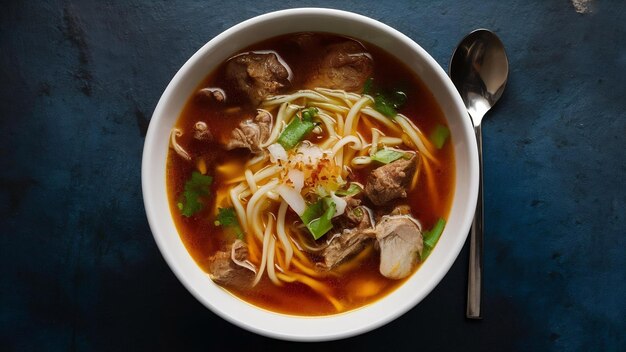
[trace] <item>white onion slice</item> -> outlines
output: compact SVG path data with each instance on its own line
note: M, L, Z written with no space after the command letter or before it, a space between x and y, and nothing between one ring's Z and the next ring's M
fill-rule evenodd
M275 189L278 193L283 199L291 208L295 212L300 216L304 213L306 206L305 200L300 193L293 188L283 184L284 185L280 185Z
M312 144L308 141L304 141L297 149L297 153L294 159L297 162L301 162L308 165L316 165L319 161L324 156L324 152L316 145Z
M275 163L279 160L287 161L288 160L288 156L286 151L282 145L278 143L270 144L267 148L270 156L270 162Z
M298 192L301 192L304 185L304 172L296 169L290 169L287 175L288 179L291 180L293 188Z
M347 205L347 201L343 198L336 196L334 192L331 192L331 197L336 206L335 215L334 213L333 218L342 215L345 211Z

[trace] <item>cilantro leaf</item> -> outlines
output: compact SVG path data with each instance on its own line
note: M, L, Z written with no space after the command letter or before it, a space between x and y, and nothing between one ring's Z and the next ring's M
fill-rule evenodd
M379 112L388 117L392 118L396 116L397 112L395 108L389 104L387 102L385 99L381 98L383 96L379 95L375 97L374 108Z
M190 179L186 182L182 196L180 197L177 205L183 216L190 217L200 211L204 208L204 203L200 202L202 197L206 197L210 195L210 187L213 181L213 177L204 175L194 170Z
M400 90L388 90L382 89L374 84L373 78L370 78L364 83L363 94L371 95L374 99L374 109L386 116L393 119L397 114L397 110L403 107L407 100L407 94Z
M243 239L244 233L240 225L234 208L231 207L227 208L218 208L218 214L214 223L216 226L220 226L226 229L232 231L236 235L238 239Z

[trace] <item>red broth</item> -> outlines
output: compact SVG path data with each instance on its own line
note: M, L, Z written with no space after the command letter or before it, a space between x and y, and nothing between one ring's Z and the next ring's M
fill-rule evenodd
M192 133L184 133L177 141L193 157L191 162L179 157L171 148L168 154L166 176L171 213L182 241L198 265L208 272L208 258L225 245L233 241L233 237L224 233L222 228L214 225L215 216L213 211L215 199L219 194L227 191L223 180L214 170L216 166L228 161L239 161L243 164L252 156L248 150L226 151L221 145L241 121L256 116L256 108L250 105L244 97L238 95L225 77L225 63L205 77L198 88L209 87L218 87L224 90L228 98L225 102L220 103L194 95L187 102L176 123L176 127L184 131L192 131L195 124L200 121L205 122L213 135L213 142L203 142L192 138ZM438 124L447 125L444 115L431 93L416 74L392 55L372 44L361 42L372 56L374 63L373 80L378 86L402 90L408 97L407 104L399 111L410 119L425 135L429 135ZM274 285L266 276L255 287L246 290L226 289L231 293L245 301L266 310L287 314L313 316L334 314L338 311L325 299L308 287L300 283L285 283L282 287ZM401 285L406 280L393 280L383 277L379 272L379 261L376 249L372 248L363 254L364 258L357 267L338 276L320 280L332 289L333 296L341 302L346 311L369 304L383 297ZM455 179L453 144L448 140L441 149L435 151L434 155L439 163L431 166L438 200L433 200L426 188L425 177L420 176L416 187L410 191L407 199L394 202L410 205L413 216L421 222L423 229L430 229L439 218L447 218L452 202ZM305 78L315 68L314 61L327 45L346 40L345 37L323 33L313 33L311 42L304 46L298 43L299 39L297 34L284 35L260 42L239 51L270 50L279 54L293 71L292 91L303 88ZM208 175L214 176L210 197L202 211L188 218L181 215L177 203L192 172L197 170L200 158L205 163ZM353 179L364 184L370 169L363 169L354 173ZM290 211L288 216L297 219L297 215ZM370 132L363 130L364 135Z

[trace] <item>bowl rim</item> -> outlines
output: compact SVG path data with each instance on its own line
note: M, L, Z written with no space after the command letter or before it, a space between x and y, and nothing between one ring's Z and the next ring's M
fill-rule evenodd
M414 307L436 287L449 270L463 247L473 218L474 208L470 206L462 208L458 227L461 234L442 258L439 269L435 271L423 289L406 302L397 305L394 310L375 316L357 313L373 308L395 292L389 293L384 297L366 306L340 314L316 317L294 316L271 312L237 299L249 308L242 306L227 310L214 303L215 297L210 298L205 295L178 261L172 248L167 244L164 236L171 235L160 228L157 219L163 215L155 209L153 191L155 187L152 174L153 150L158 137L155 125L163 119L164 111L176 89L181 83L187 71L197 64L202 56L238 32L250 26L292 16L328 16L351 22L358 22L396 40L400 41L425 62L428 69L433 71L451 97L452 110L467 115L463 102L455 87L439 64L420 46L406 35L387 25L366 16L347 11L325 8L305 7L270 12L243 21L223 31L205 44L193 54L177 72L169 83L161 96L152 116L144 144L141 170L144 205L150 228L156 243L167 264L178 279L194 297L213 312L233 324L261 335L285 340L300 341L326 341L350 337L373 330L388 323L402 315ZM476 204L478 193L478 152L473 128L469 118L459 120L466 144L463 148L468 150L468 200L465 204ZM356 319L344 319L348 314L362 319L354 326L348 326L332 331L324 330L309 332L305 334L294 333L293 329L277 328L269 324L278 322L290 324L301 324L310 327L321 327L322 325L314 322L349 321ZM458 192L459 183L457 170L454 190ZM260 322L247 320L252 316L265 321ZM397 291L409 283L410 278L394 291ZM374 319L370 321L362 321L365 317ZM453 207L458 195L454 194ZM258 314L249 310L251 306ZM233 314L233 310L244 314ZM455 158L458 149L455 145ZM167 193L166 188L160 191Z

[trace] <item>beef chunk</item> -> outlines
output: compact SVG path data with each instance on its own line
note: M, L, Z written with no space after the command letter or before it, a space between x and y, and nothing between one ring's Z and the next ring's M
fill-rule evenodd
M289 69L280 62L276 54L272 53L244 53L229 60L226 69L227 78L235 83L235 87L241 92L247 95L249 99L256 107L266 96L277 93L283 88L289 85Z
M373 243L373 238L371 232L367 231L362 231L355 229L345 229L342 233L337 235L332 239L330 244L322 251L323 262L317 263L320 268L329 270L334 268L345 260L359 253L368 245Z
M242 121L238 127L232 131L230 139L226 142L226 149L230 150L238 148L247 148L256 153L261 151L260 145L269 137L271 130L272 118L270 114L263 110L258 110L258 113L254 120L250 119Z
M373 227L372 218L370 218L370 212L368 208L362 205L362 201L356 196L346 196L345 199L347 203L344 214L332 220L339 225L339 230L351 228L356 228L360 229L371 228Z
M328 46L319 64L319 68L308 80L307 86L311 88L320 87L350 91L360 91L367 78L371 77L373 70L373 61L370 54L357 42L353 41L346 41Z
M418 225L408 216L397 215L384 217L376 226L376 237L380 250L380 264L379 269L381 274L387 278L396 279L401 279L410 275L417 264L423 248L423 238L422 233Z
M406 198L407 194L407 188L410 184L416 170L419 158L414 156L410 159L400 159L376 169L369 175L365 188L365 192L368 198L376 205L384 205L391 200L399 198Z
M232 246L228 246L223 250L218 252L209 258L209 275L212 280L223 286L242 289L251 287L254 279L256 270L252 264L248 261L248 251L247 247L243 241L237 240Z
M402 205L398 205L394 207L389 215L410 215L411 213L411 209L409 205L403 204Z
M304 33L298 33L291 37L291 42L295 44L295 46L305 52L310 52L319 51L320 41L320 37L314 33L302 32Z
M317 265L323 269L332 269L345 260L359 253L368 245L373 243L372 219L371 219L368 211L362 210L358 218L356 227L349 229L344 229L341 233L336 235L332 238L330 243L321 253L323 261ZM363 208L361 205L355 210Z

